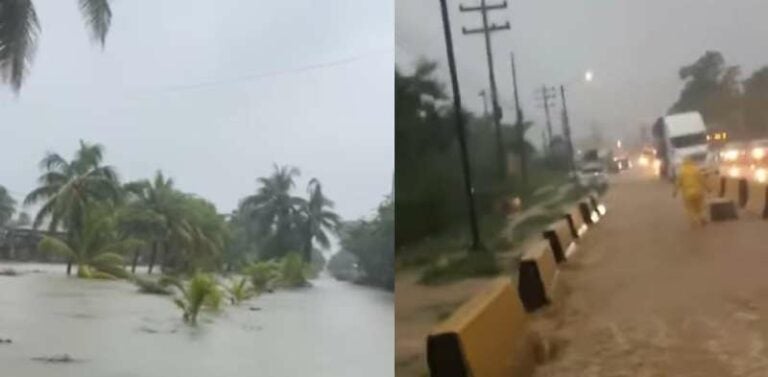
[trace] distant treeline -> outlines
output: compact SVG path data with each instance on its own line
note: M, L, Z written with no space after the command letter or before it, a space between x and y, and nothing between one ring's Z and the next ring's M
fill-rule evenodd
M670 113L690 111L699 111L710 128L729 132L733 137L740 138L768 137L768 65L755 71L744 81L739 65L728 65L720 52L708 51L693 63L680 68L679 77L685 84L676 103L670 109Z

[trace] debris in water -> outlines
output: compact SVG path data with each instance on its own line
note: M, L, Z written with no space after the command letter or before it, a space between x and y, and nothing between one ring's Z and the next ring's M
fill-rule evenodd
M50 356L36 357L32 358L32 360L45 362L50 363L68 363L75 362L80 360L75 359L68 354L59 354Z
M253 307L249 307L249 310L252 311L259 311L263 310L259 307L255 307L251 306Z
M158 333L159 331L152 328L145 326L143 326L139 328L139 331L147 333L154 334Z
M7 268L0 270L0 276L17 276L21 274L15 270L11 268Z
M0 338L0 344L4 344L2 343L8 344L12 343L12 340L9 338L6 339Z

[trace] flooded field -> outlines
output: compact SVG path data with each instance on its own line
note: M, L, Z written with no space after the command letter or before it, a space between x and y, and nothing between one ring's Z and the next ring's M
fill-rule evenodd
M314 288L266 294L235 307L227 305L219 314L205 314L196 328L184 325L178 310L167 296L140 294L132 284L121 281L89 281L65 277L63 265L0 264L0 269L10 267L27 273L13 277L0 276L0 338L11 338L12 344L0 344L0 375L19 377L151 377L184 376L188 377L291 376L341 377L348 376L390 376L394 374L394 335L393 294L323 278L313 281ZM50 363L34 359L66 354L76 360L68 363Z

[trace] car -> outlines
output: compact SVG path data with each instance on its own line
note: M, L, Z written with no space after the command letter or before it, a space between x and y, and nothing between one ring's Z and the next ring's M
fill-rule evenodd
M749 148L747 143L743 142L729 142L724 145L717 154L717 158L719 162L719 171L721 175L736 178L745 176L749 172L751 163L749 155L747 152Z
M746 162L748 146L747 143L741 142L731 142L724 145L719 154L719 157L722 162L728 164L740 164Z
M625 156L617 156L613 158L613 163L615 164L615 168L617 171L621 171L626 170L632 167L631 160L630 162L629 157Z
M597 162L589 162L581 165L576 174L578 184L585 188L592 188L603 189L608 186L608 178L604 164Z
M761 139L759 140L755 140L748 143L746 149L749 153L749 160L750 164L758 165L763 166L768 164L768 139Z

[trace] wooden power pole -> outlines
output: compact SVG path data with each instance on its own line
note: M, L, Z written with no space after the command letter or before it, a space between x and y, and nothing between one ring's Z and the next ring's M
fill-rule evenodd
M487 5L485 0L481 0L480 6L474 6L468 7L461 4L459 8L461 12L470 12L479 11L482 16L482 27L474 29L461 28L464 35L480 33L484 35L488 68L489 73L491 104L497 142L497 159L499 179L502 180L507 176L506 158L504 152L501 125L502 112L498 102L498 96L493 65L493 58L490 35L493 32L511 29L508 21L503 25L498 25L494 22L489 25L488 16L488 12L494 10L504 9L508 6L506 1L502 2L504 3Z
M541 107L543 107L545 113L547 136L546 146L548 147L551 142L553 134L552 127L550 112L550 108L552 103L551 101L555 99L557 95L556 96L555 88L549 87L543 84L541 88L536 94L538 99L542 101Z
M453 97L453 102L455 114L455 122L457 134L459 141L462 168L464 179L464 185L466 198L468 209L469 222L472 240L471 248L476 251L485 250L480 240L474 196L474 190L472 186L472 176L469 162L464 124L464 118L463 113L452 41L452 35L450 25L450 20L446 2L448 0L440 0L442 19L447 52L447 56L450 74Z
M518 94L517 77L514 53L510 53L511 60L511 64L516 112L516 126L518 142L518 152L520 159L520 167L521 187L523 192L527 191L528 179L528 162L525 137L525 128L522 109L521 108Z

